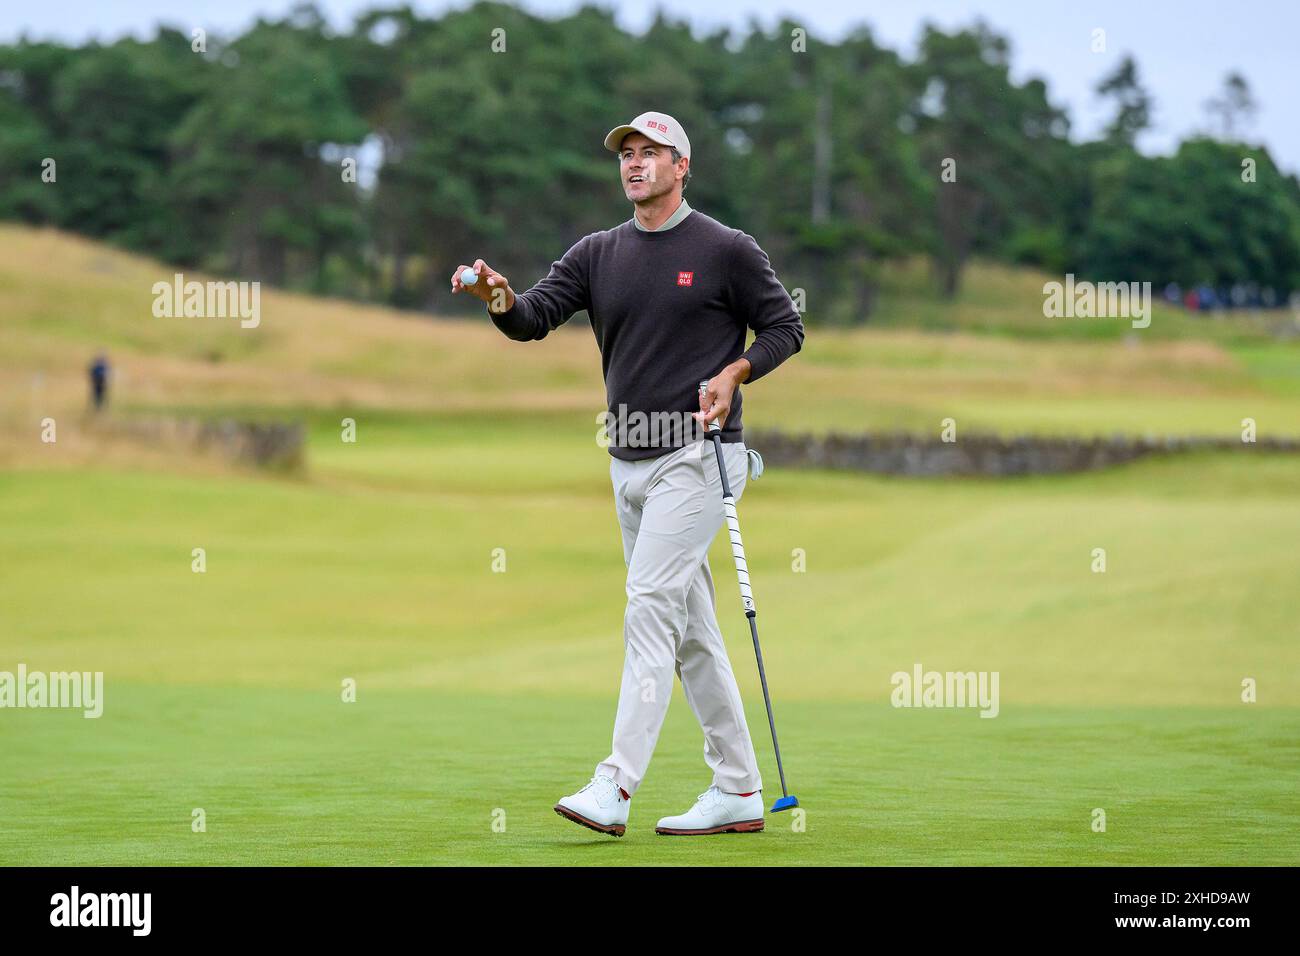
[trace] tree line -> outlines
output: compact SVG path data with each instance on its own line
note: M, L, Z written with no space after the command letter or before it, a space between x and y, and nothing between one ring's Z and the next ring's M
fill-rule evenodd
M337 33L310 4L226 38L161 26L153 39L73 46L24 40L0 47L0 217L72 230L174 263L311 291L423 309L451 309L446 277L458 261L481 254L524 289L578 237L628 219L614 156L600 146L606 130L650 107L674 113L693 137L691 205L758 237L788 285L806 290L809 322L868 321L883 271L896 259L928 256L940 291L954 296L970 258L980 256L1098 280L1251 287L1281 301L1300 285L1300 180L1278 169L1265 148L1241 140L1254 105L1244 81L1232 75L1208 108L1219 128L1186 138L1171 156L1147 157L1133 148L1153 109L1133 59L1123 56L1096 89L1115 110L1103 137L1072 142L1069 119L1041 80L1013 81L1009 41L981 23L948 33L928 25L911 60L877 43L866 26L828 43L794 22L700 35L661 13L642 36L621 30L610 11L588 6L562 18L542 18L503 3L482 2L430 18L403 7L373 9Z

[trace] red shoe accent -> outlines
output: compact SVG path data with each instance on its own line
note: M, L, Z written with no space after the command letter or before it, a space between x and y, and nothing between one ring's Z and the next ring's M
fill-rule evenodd
M750 791L752 792L745 793L733 794L743 797L747 797L752 795L757 791Z
M630 801L630 795L624 789L620 788L620 792L623 798Z

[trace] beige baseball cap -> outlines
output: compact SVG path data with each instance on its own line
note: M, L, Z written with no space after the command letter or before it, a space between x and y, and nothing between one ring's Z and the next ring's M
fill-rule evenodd
M641 114L627 124L616 127L607 134L604 144L607 149L616 152L620 151L622 141L630 133L639 132L658 143L676 148L683 157L689 158L691 154L690 142L681 124L668 114L652 111L648 111Z

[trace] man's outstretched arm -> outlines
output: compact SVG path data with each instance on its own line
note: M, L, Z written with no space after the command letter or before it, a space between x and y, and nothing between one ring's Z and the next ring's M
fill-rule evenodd
M553 263L547 276L526 292L517 294L511 289L508 280L479 259L473 266L459 266L452 278L452 293L468 292L485 303L494 324L509 338L520 341L539 340L565 322L576 312L589 308L586 248L585 238L570 248L560 260ZM461 281L461 272L471 269L479 280L469 286Z

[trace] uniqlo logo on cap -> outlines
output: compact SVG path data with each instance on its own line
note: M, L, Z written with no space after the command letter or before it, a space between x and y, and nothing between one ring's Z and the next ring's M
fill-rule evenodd
M678 273L677 284L680 286L692 286L693 282L693 271L682 271Z
M651 119L646 121L646 127L654 128L667 133L667 128L666 124Z

